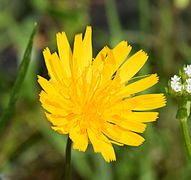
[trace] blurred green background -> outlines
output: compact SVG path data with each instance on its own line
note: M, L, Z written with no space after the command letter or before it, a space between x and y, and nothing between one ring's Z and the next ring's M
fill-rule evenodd
M191 2L187 0L96 0L16 0L0 0L0 115L7 106L11 89L15 80L16 74L34 22L38 22L38 31L35 37L31 63L24 83L22 86L19 101L18 99L14 113L9 124L0 136L0 180L14 179L19 180L57 180L62 176L64 169L64 157L66 138L52 131L49 124L44 115L38 99L38 95L40 88L37 83L37 73L47 78L47 74L42 55L42 50L48 46L52 51L56 49L56 41L55 34L59 31L66 31L72 45L74 34L84 32L86 25L93 25L93 35L94 57L103 46L107 44L113 48L120 40L127 40L133 47L132 53L140 49L144 49L149 55L149 60L140 73L144 74L157 72L160 77L160 83L149 92L163 92L169 78L179 70L183 65L191 63ZM109 164L104 161L102 157L98 154L93 153L91 145L85 154L72 149L72 159L73 179L78 180L160 180L187 180L191 179L191 166L188 162L180 130L180 125L176 117L176 103L168 98L168 106L160 110L160 117L157 122L150 124L143 135L146 139L145 143L140 147L115 147L117 157L117 161Z

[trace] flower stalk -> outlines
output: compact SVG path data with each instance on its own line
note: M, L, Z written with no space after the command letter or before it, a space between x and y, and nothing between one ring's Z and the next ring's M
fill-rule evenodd
M190 133L188 125L188 119L190 115L191 101L191 65L185 65L182 70L179 71L179 75L174 75L170 80L168 83L167 93L171 96L171 97L176 99L178 103L178 108L176 118L180 121L181 125L182 134L186 148L188 157L191 164L191 140Z
M190 115L190 110L191 102L187 100L183 100L179 101L179 107L177 113L177 120L178 118L181 124L182 135L183 137L187 152L190 163L191 161L191 140L188 126L187 122Z
M70 180L71 178L71 150L72 142L69 137L70 136L68 136L66 148L65 157L65 172L64 179L66 180Z

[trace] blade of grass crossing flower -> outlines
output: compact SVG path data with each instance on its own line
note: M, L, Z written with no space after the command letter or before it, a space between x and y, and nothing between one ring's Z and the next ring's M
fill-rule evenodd
M7 107L0 118L0 133L2 130L10 120L10 118L13 112L15 104L18 99L20 90L26 75L29 65L31 59L31 55L33 44L33 39L37 29L37 25L36 22L30 36L29 41L25 50L23 58L21 63L19 67L18 73L14 84L10 95L10 99Z

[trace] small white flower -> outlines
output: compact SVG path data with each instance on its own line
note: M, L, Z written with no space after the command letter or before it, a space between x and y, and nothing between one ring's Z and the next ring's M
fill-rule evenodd
M184 70L187 76L190 77L191 77L191 65L186 65L188 66L184 67Z
M187 85L186 87L186 91L189 93L191 93L191 85Z
M174 81L172 84L171 82L171 88L176 92L181 92L183 88L183 87L180 82L175 83Z
M171 86L175 85L180 84L180 82L172 81L171 82Z
M181 78L179 76L175 75L172 77L171 78L171 82L179 82Z
M180 77L176 75L175 74L172 78L171 76L171 88L176 92L181 92L183 88L183 87L180 81L181 81L181 77Z
M187 85L191 85L191 78L187 79L186 80Z

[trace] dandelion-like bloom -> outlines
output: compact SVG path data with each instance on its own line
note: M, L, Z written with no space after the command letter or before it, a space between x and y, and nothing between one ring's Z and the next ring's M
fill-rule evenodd
M165 106L165 98L163 94L155 94L139 95L135 96L135 94L149 88L158 82L158 78L156 74L149 75L142 79L132 82L133 76L140 70L147 60L148 56L144 51L140 50L126 60L132 48L124 41L121 42L113 49L108 48L107 46L102 49L95 58L92 58L92 32L91 27L87 27L84 38L79 33L75 36L73 52L70 47L65 32L59 33L57 35L58 55L56 52L52 53L47 47L43 52L46 65L50 77L49 81L42 77L38 76L38 81L43 89L40 94L40 100L46 112L47 119L52 123L52 129L61 134L68 134L73 143L73 148L82 151L86 151L89 142L91 143L95 152L101 153L105 160L108 162L116 160L114 149L112 144L134 146L138 146L142 144L145 139L137 133L142 133L146 127L145 123L155 121L158 116L158 112L148 112L151 110Z

